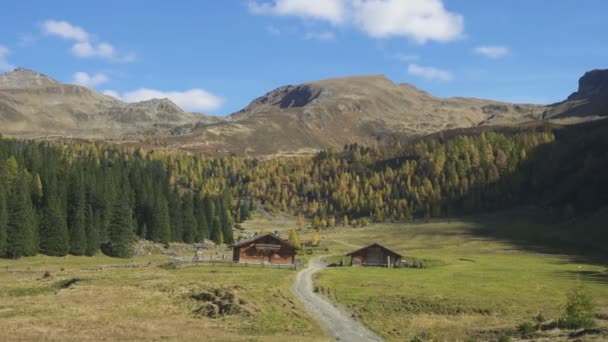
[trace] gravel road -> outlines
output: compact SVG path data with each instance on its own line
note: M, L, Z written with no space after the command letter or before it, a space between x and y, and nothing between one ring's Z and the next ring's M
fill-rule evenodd
M382 341L382 339L355 320L347 313L344 312L317 294L313 292L313 283L312 278L315 273L325 268L324 264L319 258L315 258L309 261L309 266L298 273L296 277L293 289L297 296L305 305L310 312L319 319L327 335L339 341L355 342L372 341Z

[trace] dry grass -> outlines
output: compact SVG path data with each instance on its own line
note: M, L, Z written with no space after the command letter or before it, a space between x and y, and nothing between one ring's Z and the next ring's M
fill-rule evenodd
M218 267L194 267L167 271L156 266L167 259L155 255L127 260L111 259L103 256L58 258L39 256L17 260L0 260L0 329L3 341L23 340L28 341L50 340L54 341L109 340L180 340L246 341L269 340L319 341L323 339L319 326L314 319L306 315L289 290L295 273L291 270ZM237 293L244 301L245 313L213 319L192 314L198 304L189 296L210 288L224 288ZM94 270L97 266L136 262L143 268ZM66 289L56 289L58 281L80 277L80 282ZM51 272L51 277L44 278L45 271Z

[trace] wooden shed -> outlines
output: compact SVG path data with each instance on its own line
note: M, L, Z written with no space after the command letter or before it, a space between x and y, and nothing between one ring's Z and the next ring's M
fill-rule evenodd
M376 242L369 245L345 254L347 256L351 256L350 266L376 266L393 267L401 263L402 255Z
M233 245L233 262L240 263L262 263L285 264L294 264L298 247L287 240L282 239L273 233L268 233L252 237L238 242Z

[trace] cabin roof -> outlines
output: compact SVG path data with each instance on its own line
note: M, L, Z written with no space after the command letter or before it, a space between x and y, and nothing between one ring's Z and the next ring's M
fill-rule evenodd
M299 249L298 247L289 241L281 238L276 235L272 233L268 233L259 235L243 240L242 240L234 244L233 243L233 247L239 247L262 238L269 236L276 239L281 242L294 248L295 249Z
M404 257L401 254L377 242L375 242L371 244L360 248L350 252L344 254L347 256L354 254L365 249L369 248L373 246L377 246L390 252L400 257Z

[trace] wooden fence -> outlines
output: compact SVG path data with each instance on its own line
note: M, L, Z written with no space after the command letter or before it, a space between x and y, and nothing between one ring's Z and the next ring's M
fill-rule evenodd
M297 261L293 264L262 263L256 262L246 262L236 263L229 259L218 259L196 260L196 258L180 257L175 258L170 258L170 262L181 268L184 267L205 266L216 267L249 267L266 268L289 269L297 270L303 266L303 262Z

